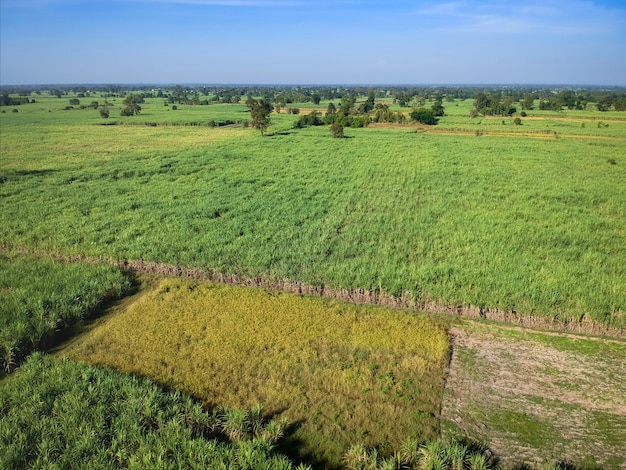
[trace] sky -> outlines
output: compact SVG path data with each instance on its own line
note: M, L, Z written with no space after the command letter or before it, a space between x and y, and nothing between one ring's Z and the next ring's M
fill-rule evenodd
M273 0L0 0L0 85L57 84L355 84L455 85L466 84L542 84L626 86L626 0L461 0L457 1Z

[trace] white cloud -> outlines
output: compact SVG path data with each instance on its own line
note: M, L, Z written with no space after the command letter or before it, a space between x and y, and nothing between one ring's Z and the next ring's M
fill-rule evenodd
M437 4L424 9L417 10L416 14L426 20L437 20L438 28L445 32L494 34L509 33L513 34L539 32L554 34L580 34L606 31L608 29L615 31L626 27L626 10L620 9L610 10L591 2L582 1L550 0L541 2L535 1L521 5L511 2L493 0L488 2L466 1L456 1Z

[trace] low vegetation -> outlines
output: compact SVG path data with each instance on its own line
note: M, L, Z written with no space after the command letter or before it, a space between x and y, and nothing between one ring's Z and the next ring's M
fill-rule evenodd
M621 340L542 332L469 320L458 322L414 312L420 308L570 331L626 335L626 160L626 95L622 90L430 87L179 87L130 89L110 85L92 89L2 90L0 111L0 467L243 468L451 468L480 469L528 466L550 468L623 468L625 350ZM161 279L140 275L141 289L98 320L78 324L82 332L56 352L60 360L31 352L56 344L77 331L67 328L129 290L130 281L119 269L161 268L170 273L326 296L318 298L181 279ZM329 298L411 307L411 312L345 304ZM492 450L471 444L477 438ZM567 457L568 463L546 464Z
M56 261L49 258L0 251L0 370L0 374L12 370L29 352L50 344L52 337L60 330L89 314L105 299L119 298L129 287L129 280L116 268L110 265L85 263L68 263Z
M168 469L172 468L287 469L298 468L286 457L274 451L276 443L280 438L284 428L280 423L265 420L259 407L248 412L220 409L207 411L188 397L178 392L167 392L146 379L116 374L112 371L78 364L68 360L55 360L36 352L16 374L5 380L0 390L0 468L32 468L99 469L122 468L138 469L153 468Z
M498 324L465 321L453 328L453 352L442 408L442 435L449 439L471 438L487 443L492 451L500 456L502 464L513 467L521 461L536 465L540 462L552 462L566 457L569 462L585 468L623 468L626 463L623 447L626 437L626 399L623 392L626 387L626 341L577 335L551 334Z
M278 415L297 425L288 442L302 442L298 456L304 456L330 467L338 466L345 451L354 442L391 449L398 446L408 436L417 436L421 441L438 435L438 416L449 346L445 324L433 318L315 298L304 298L291 294L278 294L260 290L171 279L161 281L148 293L123 312L112 316L62 351L63 355L95 365L112 367L123 372L148 376L168 387L189 393L208 406L219 404L236 408L247 408L261 402L269 415Z
M570 110L559 112L532 109L519 127L507 116L469 118L473 100L444 101L445 114L434 129L417 124L371 123L368 128L344 127L345 139L334 139L325 127L293 128L294 115L273 112L266 139L240 125L208 127L209 122L238 122L251 119L245 104L180 105L175 113L158 98L145 96L140 115L117 117L119 126L100 118L93 108L63 112L60 99L41 94L36 103L20 105L20 114L1 116L0 241L41 250L119 260L146 260L269 279L284 279L338 289L361 289L403 297L408 305L472 308L488 317L498 312L515 312L515 316L590 328L595 325L618 331L625 326L626 234L623 152L626 124L617 111ZM367 105L367 99L335 99L337 113ZM325 100L301 104L301 117L330 107ZM405 114L411 110L376 96L372 114L380 103ZM114 116L124 106L122 96L106 98Z

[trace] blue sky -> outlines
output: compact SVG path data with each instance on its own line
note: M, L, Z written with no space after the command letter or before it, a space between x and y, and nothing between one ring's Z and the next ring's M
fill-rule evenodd
M523 84L626 85L626 0L494 0L480 1L259 0L0 0L0 85L83 83L210 83L255 84Z

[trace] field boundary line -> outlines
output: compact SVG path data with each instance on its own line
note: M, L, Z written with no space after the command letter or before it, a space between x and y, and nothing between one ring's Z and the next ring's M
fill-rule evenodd
M373 305L447 315L477 320L487 320L521 327L552 331L559 333L568 333L626 338L626 328L615 328L593 322L585 315L578 321L567 321L548 319L530 315L522 315L515 311L507 311L460 304L450 305L430 300L416 300L408 295L394 296L383 291L375 291L359 288L334 288L323 285L314 285L290 279L269 279L263 277L232 273L224 273L212 268L197 268L144 260L115 259L107 257L96 257L49 252L0 244L0 251L29 253L49 257L64 262L106 263L115 265L122 270L168 277L190 279L244 287L260 288L268 290L310 296L334 299L355 304Z

